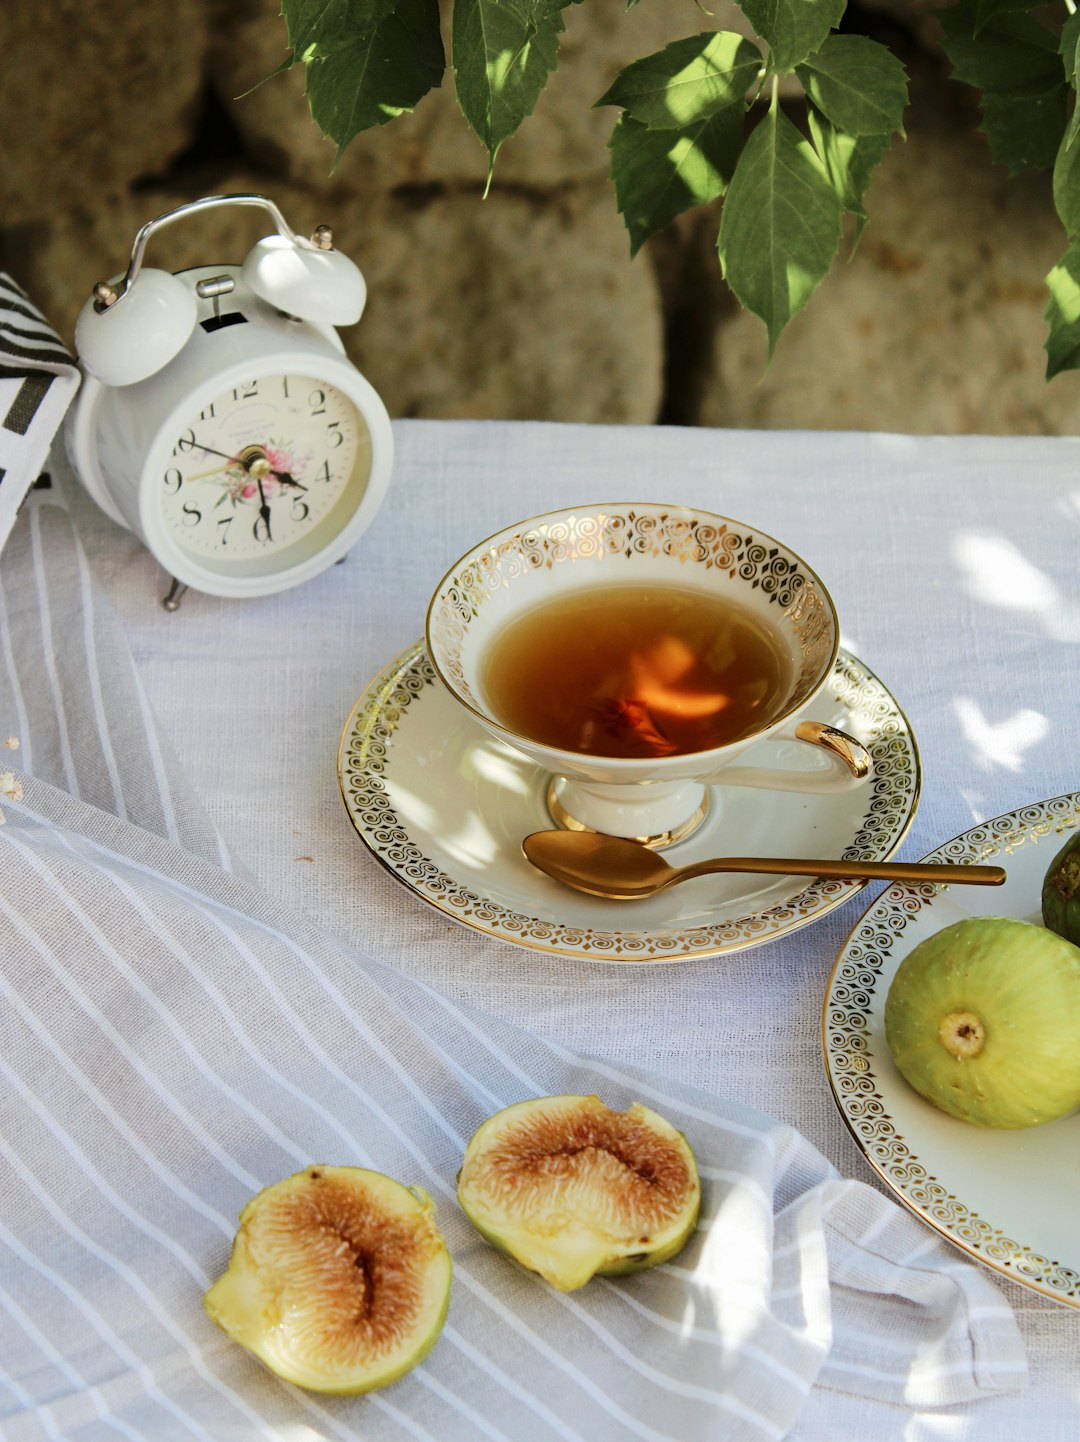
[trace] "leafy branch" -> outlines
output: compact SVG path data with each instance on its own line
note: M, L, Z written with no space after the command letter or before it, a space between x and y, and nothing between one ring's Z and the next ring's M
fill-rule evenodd
M864 199L872 174L902 126L909 95L904 67L886 47L864 36L839 32L847 0L737 0L755 35L713 30L688 36L627 65L595 105L619 109L609 144L611 177L633 254L676 215L722 197L717 249L723 275L738 301L766 324L770 357L786 325L806 305L838 254L845 215L852 217L852 251L866 222ZM1080 80L1080 23L1073 0L1060 37L1032 14L1040 0L958 0L939 15L955 79L979 90L983 124L993 159L1011 171L1052 168L1055 203L1069 240L1065 256L1048 277L1048 376L1080 365L1080 122L1075 96ZM341 154L356 134L412 109L441 79L447 65L441 37L439 0L281 0L291 50L282 68L304 63L311 115ZM488 153L488 187L500 148L532 113L557 62L567 0L452 0L452 61L458 106ZM805 98L806 134L779 104L779 81L797 79Z
M1052 170L1054 203L1069 242L1063 257L1046 278L1049 295L1047 310L1047 380L1064 370L1080 368L1080 144L1076 143L1080 120L1076 101L1080 23L1072 0L1065 0L1070 13L1059 34L1029 12L1042 8L1033 0L959 0L942 14L945 50L953 66L953 77L979 91L982 126L993 159L1011 173Z

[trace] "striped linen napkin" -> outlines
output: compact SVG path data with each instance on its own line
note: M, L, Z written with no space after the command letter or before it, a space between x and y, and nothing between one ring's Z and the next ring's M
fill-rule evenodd
M73 360L48 322L10 275L0 271L0 497L0 550L4 545L25 496L39 478L54 437L79 385L80 375Z
M21 801L5 803L0 838L0 1074L5 1096L0 1158L4 1205L0 1220L0 1430L11 1439L356 1439L410 1442L761 1442L790 1432L812 1385L911 1408L968 1403L1026 1385L1026 1361L1011 1311L989 1278L871 1187L844 1178L793 1128L665 1078L584 1058L464 1007L314 926L229 870L152 726L108 605L91 583L65 514L40 495L27 508L0 565L0 601L8 642L0 653L0 730L25 725ZM364 1398L327 1398L281 1383L207 1321L201 1295L225 1267L239 1211L254 1191L313 1162L366 1165L430 1192L455 1265L449 1320L430 1357L397 1384ZM531 1095L596 1092L615 1108L641 1099L687 1134L702 1167L702 1224L676 1261L629 1279L597 1281L563 1296L486 1245L455 1205L455 1177L468 1136L490 1112ZM80 639L50 670L41 651L45 600L81 607L65 629ZM69 739L76 715L95 738L80 749Z

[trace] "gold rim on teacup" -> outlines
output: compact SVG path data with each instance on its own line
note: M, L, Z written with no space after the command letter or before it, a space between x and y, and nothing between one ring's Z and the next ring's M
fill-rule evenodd
M839 625L833 601L817 574L787 546L752 526L702 510L649 503L565 507L497 531L465 552L437 584L426 614L425 641L434 671L449 693L490 733L531 758L551 774L557 822L668 843L705 815L713 783L816 792L844 790L861 783L869 773L869 755L859 743L821 722L807 723L804 714L832 671L839 647ZM792 679L785 703L751 734L707 750L644 758L586 755L542 743L506 725L490 709L480 682L484 651L506 623L552 598L630 579L728 594L781 638L791 663ZM733 766L735 759L765 737L796 740L815 748L816 768Z

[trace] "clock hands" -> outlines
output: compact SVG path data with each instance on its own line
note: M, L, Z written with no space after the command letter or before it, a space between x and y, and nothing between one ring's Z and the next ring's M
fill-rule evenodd
M287 486L306 492L308 488L293 478L290 473L282 471L276 471L272 469L271 473L276 477L280 484Z
M231 483L218 500L218 506L230 496L234 507L240 502L252 500L257 487L259 520L255 522L255 538L273 544L271 499L274 493L268 496L264 478L270 475L283 492L287 489L294 499L294 505L302 505L304 517L309 513L307 504L300 501L298 494L307 495L308 487L296 479L290 471L272 466L265 446L257 443L249 444L231 455L202 443L189 430L178 444L179 449L190 451L198 450L204 454L218 456L226 465L188 477L190 481L202 480L238 469L248 479L239 492Z
M230 462L237 462L238 458L235 454L229 455L207 446L193 439L190 443L186 445L186 449L191 450L197 449L207 453L216 455ZM184 449L185 445L182 440L178 443L179 449Z
M215 468L184 477L185 482L192 483L206 479L212 476L220 476L224 468L216 467Z
M271 528L270 524L271 514L264 490L261 475L256 475L256 480L259 492L261 502L260 509L260 515L266 527L266 537L267 541L272 541ZM254 468L252 468L252 474L254 474Z
M267 461L264 450L257 446L249 446L239 455L228 455L193 439L186 448L190 450L198 449L203 452L218 456L229 462L243 466L246 471L251 475L253 465L259 460ZM306 492L307 487L298 482L289 472L276 470L267 463L266 473L274 475L281 484ZM211 470L189 480L201 479L216 472ZM260 494L265 505L265 498L260 484Z

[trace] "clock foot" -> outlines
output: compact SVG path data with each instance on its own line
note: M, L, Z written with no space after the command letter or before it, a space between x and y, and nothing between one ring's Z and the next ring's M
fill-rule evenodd
M173 578L170 586L161 603L166 612L174 612L179 609L182 597L189 587Z

